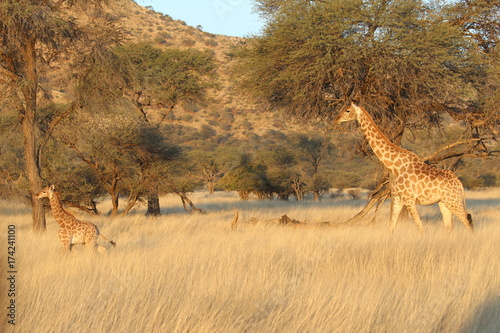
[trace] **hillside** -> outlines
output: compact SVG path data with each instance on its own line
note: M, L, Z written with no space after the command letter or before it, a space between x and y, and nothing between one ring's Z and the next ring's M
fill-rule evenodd
M353 151L362 147L362 134L352 128L327 128L299 123L285 117L277 111L271 111L236 92L234 84L229 77L229 70L231 66L231 60L228 54L234 46L244 42L244 38L213 34L188 25L180 20L175 20L167 14L163 14L142 6L131 0L110 0L105 10L122 30L129 42L151 42L156 48L171 48L209 50L214 54L218 64L218 78L221 88L214 92L206 105L191 106L187 108L177 107L167 121L171 127L179 129L177 136L188 135L205 131L213 133L221 139L214 139L219 142L232 142L240 147L251 146L257 142L282 140L285 134L300 132L307 134L328 134L337 148L335 165L329 165L330 170L346 182L363 183L370 183L366 176L366 170L359 173L360 156L353 156ZM402 141L402 146L415 152L421 156L427 156L459 137L462 126L448 116L446 129L447 135L443 137L441 131L432 135L423 132L408 131ZM470 178L472 183L486 172L491 172L490 161L486 160L482 163L475 161L467 162L458 173L462 178ZM363 163L372 173L374 169L379 169L377 160L363 158ZM163 113L161 109L150 107L147 114ZM448 168L452 165L448 163L443 167ZM376 174L368 178L379 178Z
M198 129L204 125L212 126L216 123L225 125L217 128L217 132L230 130L233 136L244 138L249 128L259 136L271 129L279 130L285 128L282 119L278 120L277 115L269 113L264 114L259 111L259 106L254 104L243 96L236 96L234 92L234 86L230 80L228 74L230 60L227 54L233 46L244 41L244 38L213 34L188 25L184 21L172 19L169 15L160 13L140 5L131 0L112 0L106 10L114 17L118 25L122 27L128 39L132 42L149 41L159 48L174 47L184 49L192 48L212 51L217 59L219 67L218 72L218 78L221 88L213 93L212 100L206 105L189 110L178 108L174 110L175 116L173 123L192 126Z

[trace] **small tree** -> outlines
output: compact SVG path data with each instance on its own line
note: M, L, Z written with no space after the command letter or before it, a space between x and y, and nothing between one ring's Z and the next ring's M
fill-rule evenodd
M209 90L218 87L214 82L216 68L213 53L209 51L200 51L195 49L183 50L175 48L170 48L163 50L155 47L148 43L128 43L116 49L114 53L116 57L115 61L119 64L121 76L128 78L122 93L134 102L137 109L144 119L155 124L161 123L175 107L181 104L200 103L206 102ZM159 118L155 113L148 114L147 108L159 105L164 110Z
M96 0L90 1L70 0L46 1L24 0L1 0L0 5L0 61L0 84L4 92L2 98L8 97L12 106L18 112L24 140L24 158L26 175L28 180L33 212L33 228L37 231L45 230L45 216L41 200L36 200L34 196L42 189L43 185L41 174L41 168L43 156L43 149L53 129L59 121L63 117L74 109L75 105L70 105L66 111L48 119L40 119L40 108L43 98L50 96L49 91L43 91L41 83L43 77L50 69L50 65L59 59L60 55L73 51L77 41L82 40L94 34L93 39L104 36L92 30L92 25L86 26L65 14L64 10L68 8L79 10L81 5L94 8L104 1ZM113 31L114 27L111 22L106 22L107 26L101 30ZM94 23L98 22L105 23L100 20L90 20ZM46 125L47 131L41 129Z
M48 184L55 184L58 188L62 189L62 201L67 205L82 210L91 214L100 215L96 205L99 200L105 196L106 192L100 185L95 173L88 165L80 160L71 150L55 141L47 145L46 152L46 159L43 165L43 177Z
M329 190L331 186L331 183L324 175L320 174L316 174L309 180L307 189L311 192L312 192L314 196L314 200L317 201L321 200L321 195Z
M180 149L176 146L169 144L165 138L158 129L145 122L137 120L132 110L123 109L108 113L104 119L100 117L97 119L85 112L81 112L64 121L63 125L56 134L57 139L73 150L77 157L92 170L101 187L110 195L113 207L110 215L115 216L119 213L119 199L121 193L128 196L127 204L122 213L126 214L134 205L139 198L149 194L157 188L159 183L167 179L168 169L168 162L179 157Z
M162 50L154 47L148 43L130 43L117 48L114 53L116 57L115 62L121 74L127 81L124 87L116 87L132 101L144 121L159 128L160 124L171 117L176 106L183 105L204 103L207 99L208 91L216 87L214 80L216 67L212 52L192 49L184 50L173 48ZM148 207L156 207L155 212L148 210L148 215L157 214L159 210L159 203L158 194L152 188L148 197ZM161 107L162 113L148 113L147 109L154 106Z
M222 186L227 190L237 191L241 200L248 200L253 192L260 197L264 197L268 186L264 173L266 168L262 165L253 163L251 155L247 154L242 154L240 157L240 162L238 166L226 173L222 180Z
M213 194L219 181L231 168L235 167L235 161L238 154L236 148L229 146L219 146L208 149L195 149L188 151L187 156L188 159L192 164L193 169L190 171L196 179L197 178L203 182L207 188L210 194Z

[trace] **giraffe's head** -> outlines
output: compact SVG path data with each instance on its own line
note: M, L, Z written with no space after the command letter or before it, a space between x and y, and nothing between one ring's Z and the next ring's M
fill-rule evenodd
M360 111L360 107L358 106L353 102L351 102L351 104L342 110L335 120L333 124L338 124L344 122L355 120L357 119L357 116Z
M51 198L53 194L55 191L55 186L53 185L51 185L44 188L44 189L35 196L35 198L39 199L44 198L46 197Z

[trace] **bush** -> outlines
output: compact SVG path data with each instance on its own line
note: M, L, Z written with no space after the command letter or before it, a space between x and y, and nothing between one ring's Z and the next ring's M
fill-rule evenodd
M475 189L479 188L484 187L484 180L478 177L466 176L462 176L464 177L460 177L460 179L464 187L468 189Z
M204 44L208 46L214 47L218 46L218 42L214 39L209 39L204 41Z
M494 174L486 173L488 174L481 175L479 178L483 180L483 185L486 187L493 187L497 185L497 176Z
M195 45L197 43L193 40L188 38L184 38L182 41L182 43L185 47L186 46L190 47Z

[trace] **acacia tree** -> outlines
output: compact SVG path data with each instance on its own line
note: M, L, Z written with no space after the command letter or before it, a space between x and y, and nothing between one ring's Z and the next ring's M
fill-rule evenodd
M235 167L235 160L238 155L237 148L232 146L220 145L215 146L215 144L210 146L208 150L207 147L197 147L187 152L187 156L192 166L192 170L189 171L194 177L202 181L210 194L213 194L219 181L224 175L228 171Z
M81 10L81 6L98 8L104 0L81 1L77 0L0 0L0 84L4 90L3 98L8 98L12 106L18 112L24 140L24 161L33 211L33 228L37 231L45 231L45 218L42 202L33 197L42 187L41 169L42 153L51 133L61 119L78 105L72 103L65 111L40 120L40 106L50 95L50 91L42 88L41 82L45 74L51 70L50 66L59 60L60 56L73 50L77 42L93 34L103 36L91 27L100 21L95 19L91 24L84 26L75 19L65 14L66 10L71 9L76 11ZM105 31L112 31L112 24L107 23ZM88 10L81 13L88 13L93 12Z
M267 102L269 106L300 118L328 121L353 98L361 101L369 110L377 123L393 142L399 144L406 129L415 124L435 125L440 126L443 119L442 112L447 112L457 119L467 122L469 128L462 139L450 146L452 152L442 154L431 162L436 163L443 159L471 155L488 157L492 154L485 142L495 135L494 127L498 125L498 96L495 92L488 97L482 96L482 89L493 93L498 84L498 61L498 2L485 0L463 0L440 6L434 3L417 0L383 0L351 1L333 0L311 1L257 0L257 9L267 23L262 35L252 38L235 52L236 62L234 71L241 87L250 92L258 99Z
M313 136L309 137L304 135L299 135L295 138L298 151L299 158L306 163L303 173L304 173L307 185L307 189L314 194L314 200L320 200L321 194L329 189L331 185L320 168L324 164L328 157L332 156L333 147L327 136L319 137L321 136Z
M500 122L500 88L500 2L492 0L459 0L448 8L446 13L449 18L450 24L459 28L467 38L473 40L474 49L481 57L484 62L484 66L486 75L481 80L475 102L469 113L464 118L470 126L474 139L480 139L484 132L498 134L497 128ZM497 152L493 152L486 149L482 149L482 157L489 156ZM477 145L483 145L482 140L477 140ZM470 153L470 151L465 151L465 153Z
M123 213L127 213L139 198L146 196L148 201L147 215L160 215L158 191L161 187L158 183L162 180L170 184L169 188L183 188L172 183L172 177L167 177L170 167L164 163L178 157L179 150L168 143L161 133L161 126L167 114L175 107L188 103L202 103L207 99L207 91L215 85L209 80L216 73L212 53L204 51L190 50L185 51L173 48L164 50L156 48L147 43L129 43L101 52L88 52L79 58L81 63L93 63L92 70L80 76L75 89L82 111L68 121L65 131L58 133L58 139L76 152L77 156L93 170L102 187L111 195L113 206L112 215L118 214L119 195L128 194L128 202ZM175 193L186 194L181 190Z
M302 1L258 0L258 9L267 22L263 35L250 39L236 54L236 65L234 69L241 86L261 100L294 116L312 119L329 119L353 97L370 106L374 118L391 139L399 143L406 127L420 119L427 123L439 123L441 118L436 116L436 111L446 111L455 115L467 114L467 108L477 106L490 64L476 50L475 44L467 35L478 30L467 28L458 23L452 23L450 11L457 12L453 7L432 7L425 2L416 0L326 1ZM498 12L497 5L487 1L489 9Z
M169 143L163 134L155 127L143 121L137 119L136 113L130 107L121 109L117 107L97 116L84 111L76 112L64 120L54 135L58 143L68 147L76 158L73 158L73 167L69 167L69 173L73 173L78 170L79 159L94 176L95 182L98 186L110 195L112 205L111 216L116 216L119 212L119 197L124 195L128 197L124 208L121 214L125 215L133 208L138 199L146 196L157 188L159 183L168 181L169 168L168 162L177 159L180 154L180 148Z
M162 50L147 43L129 43L117 48L114 52L116 65L122 77L126 78L125 84L118 87L124 95L132 102L144 121L158 128L167 118L174 108L180 105L197 104L202 104L208 100L208 91L217 86L214 82L216 68L213 53L209 51L203 51L191 49L183 50L172 48ZM160 215L160 210L158 193L151 189L148 198L148 215ZM152 108L157 112L147 112Z

